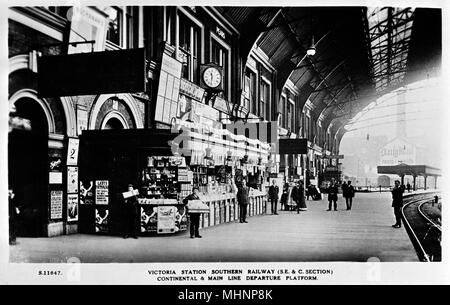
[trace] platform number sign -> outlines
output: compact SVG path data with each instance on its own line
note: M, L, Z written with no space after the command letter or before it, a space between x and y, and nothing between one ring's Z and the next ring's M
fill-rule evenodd
M79 144L79 139L73 138L69 138L68 146L67 165L73 165L71 166L77 165L78 160Z

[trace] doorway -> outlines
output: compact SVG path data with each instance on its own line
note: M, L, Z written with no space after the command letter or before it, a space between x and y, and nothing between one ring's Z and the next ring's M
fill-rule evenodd
M15 199L20 209L17 226L18 236L36 237L44 235L44 225L48 223L48 124L44 111L36 101L30 98L21 98L15 102L16 116L30 121L31 130L14 129L9 133L8 146L8 169L9 187L12 188L15 194Z

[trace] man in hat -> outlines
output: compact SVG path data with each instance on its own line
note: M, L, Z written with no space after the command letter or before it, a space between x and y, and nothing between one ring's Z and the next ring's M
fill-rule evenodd
M202 238L202 237L199 233L200 217L200 213L193 213L188 210L190 222L190 238ZM187 196L183 201L184 204L187 204L189 200L200 200L199 195L199 188L197 187L193 187L193 193Z
M125 199L124 208L125 225L123 238L125 239L130 236L137 240L138 236L138 232L140 216L139 206L138 201L136 195L133 194L132 196ZM133 184L128 184L128 192L134 192Z
M240 212L240 223L247 223L246 219L247 215L247 208L249 201L249 189L246 184L246 180L244 178L241 185L238 188L236 196L238 204L239 204Z
M271 206L272 214L277 215L278 215L277 210L277 205L279 192L279 188L276 184L276 180L275 179L272 181L272 185L269 188L269 197L271 204Z

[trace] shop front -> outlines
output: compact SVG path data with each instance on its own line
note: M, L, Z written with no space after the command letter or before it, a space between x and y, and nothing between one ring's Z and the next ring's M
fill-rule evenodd
M212 140L208 142L204 135L197 133L190 134L189 140L185 142L182 149L174 149L174 142L181 133L173 133L169 130L133 129L135 130L117 130L83 131L80 140L79 169L80 188L79 233L118 235L122 233L125 225L124 212L124 194L127 190L128 185L132 184L137 192L140 214L140 235L163 234L181 232L187 229L188 217L183 199L192 192L194 185L201 190L200 199L209 207L210 213L202 215L200 227L207 227L234 221L238 218L239 209L232 184L238 177L248 179L249 175L264 171L263 166L258 164L258 158L252 157L243 163L246 145L248 155L259 156L255 153L249 153L249 143L232 146L225 146ZM249 216L264 214L266 210L266 192L252 188L250 194ZM211 149L212 155L206 147Z

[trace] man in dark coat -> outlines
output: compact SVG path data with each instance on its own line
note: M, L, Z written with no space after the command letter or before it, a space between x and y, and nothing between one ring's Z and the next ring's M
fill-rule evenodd
M283 193L281 197L281 209L283 210L287 210L287 205L289 193L289 183L286 182L283 187Z
M343 196L346 200L346 202L347 210L351 210L352 206L352 200L355 194L355 192L354 188L351 184L351 181L348 181L348 185L347 183L344 189L344 183L342 186L343 192Z
M125 226L123 238L125 239L130 236L136 239L138 238L138 231L140 220L140 214L138 201L136 195L126 198L124 204L124 208ZM128 184L128 191L130 192L134 191L132 184Z
M190 238L202 238L202 237L199 233L200 217L200 213L190 213L188 209L190 224ZM187 196L183 201L184 204L187 204L189 200L199 200L199 194L198 196L199 191L198 187L194 187L193 189L193 193Z
M327 211L331 211L332 203L334 203L334 211L337 211L338 189L337 185L336 185L335 181L332 181L330 185L327 189L328 196L329 206Z
M277 210L277 204L279 193L279 187L276 185L276 181L274 180L271 182L273 183L269 188L269 198L271 202L271 206L272 214L277 215L278 215Z
M249 201L249 189L246 185L246 181L244 178L241 185L238 188L237 195L236 195L240 210L240 223L247 223L246 219L247 213L247 208Z
M394 214L396 219L396 223L391 226L395 228L400 228L401 226L401 216L402 216L401 212L403 204L403 200L404 186L400 186L400 181L396 180L395 185L392 191L392 197L393 201L392 202L392 206L394 209Z

